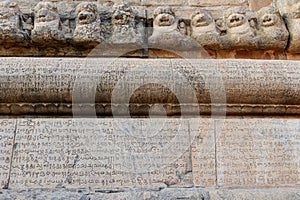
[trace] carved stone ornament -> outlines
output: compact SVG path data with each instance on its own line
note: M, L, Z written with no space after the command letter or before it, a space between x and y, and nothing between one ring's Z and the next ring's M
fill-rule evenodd
M77 43L87 43L92 42L100 43L104 39L102 35L101 28L101 21L98 12L97 5L93 3L89 2L81 2L76 8L76 27L74 31L73 38L73 40Z
M283 50L286 48L289 36L289 32L288 32L284 22L277 8L276 8L272 6L268 6L261 9L257 12L258 20L258 24L259 32L258 30L259 40L259 49L266 49Z
M193 14L191 18L191 37L196 40L199 44L205 48L206 48L215 50L220 49L221 42L220 44L220 33L217 31L215 22L212 16L209 11L203 10L196 10Z
M186 35L183 34L179 29L178 19L176 18L175 14L171 8L169 7L159 7L154 11L153 32L153 33L148 40L150 49L151 48L158 48L175 50L176 49L183 49L185 50L192 49L197 47L196 43L197 42Z
M143 44L143 29L138 29L135 19L135 14L133 10L128 4L124 3L120 4L118 4L113 7L113 11L112 20L113 30L112 35L110 39L110 43L117 44Z
M228 49L247 50L252 49L256 49L257 47L258 40L255 34L255 33L254 29L250 26L249 17L248 17L245 9L241 7L235 7L233 8L229 8L229 9L225 11L224 18L225 23L226 27L226 35L222 36L222 42L223 48Z
M39 2L34 9L34 28L32 31L31 36L32 34L32 39L34 42L43 44L46 43L61 42L65 40L65 37L62 31L62 26L56 5L54 3L50 2Z
M26 38L27 40L28 36L22 29L22 17L20 9L17 3L13 1L1 1L0 4L0 43L14 43L23 42Z
M288 28L290 35L289 42L288 51L292 53L300 53L300 2L298 3L293 4L288 12L287 19L286 17L287 27Z

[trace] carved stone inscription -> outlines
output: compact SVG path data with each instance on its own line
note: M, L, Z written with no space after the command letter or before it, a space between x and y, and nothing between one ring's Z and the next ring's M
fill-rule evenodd
M210 119L199 119L200 127L195 130L197 133L191 147L192 151L192 162L193 180L195 186L216 186L216 178L215 151L215 147L214 143L215 141L214 120Z
M300 164L299 156L300 132L300 124L298 120L264 119L226 119L226 122L221 132L217 132L216 138L217 144L217 163L218 179L217 181L219 186L278 186L299 184Z
M14 133L15 135L16 120L1 120L0 123L0 173L0 187L3 188L9 187L8 186L9 173L10 169L11 159L13 147Z
M150 126L149 120L119 119L47 119L27 119L25 120L19 120L16 137L16 146L14 154L10 182L10 187L14 188L29 187L33 188L48 187L59 187L63 186L71 188L85 187L104 188L130 186L141 186L150 185L154 186L165 185L174 185L183 184L183 181L187 181L186 174L191 170L189 164L189 133L187 121L160 119L151 122L156 126Z
M2 58L0 66L1 75L0 78L0 98L1 102L11 103L15 102L44 103L48 102L53 103L61 102L72 103L72 95L75 81L85 82L88 87L94 83L98 84L95 101L102 103L110 102L112 92L115 86L115 84L119 82L118 90L124 93L123 88L131 89L131 93L126 93L127 96L133 94L135 90L144 85L150 83L154 83L159 81L167 86L176 86L175 89L169 87L177 98L182 97L183 100L178 99L180 103L191 103L192 96L187 96L185 85L195 89L198 100L202 103L210 103L210 94L216 94L219 85L225 84L225 88L227 103L268 104L281 104L294 105L300 102L298 97L300 93L299 86L299 63L290 61L276 61L226 60L220 61L208 60L196 60L189 64L188 62L180 60L155 60L149 59L145 60L133 59L87 59L92 65L86 64L85 59L66 58L62 59L52 58L47 59L9 58ZM177 72L182 75L175 79L172 72ZM158 96L148 96L147 104L152 100ZM146 76L148 78L143 81L140 77ZM223 83L219 81L221 76ZM183 85L181 79L186 83ZM129 103L129 97L126 103Z

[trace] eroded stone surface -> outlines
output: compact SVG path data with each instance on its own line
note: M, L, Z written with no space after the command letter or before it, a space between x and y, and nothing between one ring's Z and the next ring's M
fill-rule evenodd
M132 103L132 109L138 108L138 103L146 107L142 113L150 110L150 104L160 103L165 104L190 104L197 103L207 106L215 102L226 104L233 109L237 109L236 113L254 113L258 114L277 113L284 113L297 114L299 99L298 62L290 61L268 61L234 60L183 60L149 59L145 60L139 59L106 59L92 58L86 59L66 58L62 59L54 58L43 59L39 58L3 58L0 67L2 76L0 77L1 89L0 87L1 112L6 115L11 114L62 114L72 115L72 104L83 104L82 109L78 105L78 112L84 114L84 109L89 113L93 108L94 103L99 104L96 108L100 113L111 114L110 102L118 113L124 115L127 108L126 104ZM169 107L168 111L170 115L179 111L171 105L163 105ZM116 93L111 103L113 90ZM145 80L135 77L148 77ZM143 93L146 89L151 95ZM124 97L122 100L115 97ZM191 107L192 114L195 109Z
M299 132L299 120L267 119L227 119L222 129L216 133L217 157L216 156L217 168L217 184L220 186L280 186L287 186L299 184Z
M257 38L254 30L251 23L250 18L247 12L244 8L240 7L235 7L229 9L225 11L224 17L224 21L226 26L226 33L227 34L222 37L222 43L224 48L227 49L236 49L249 50L257 48Z
M155 127L145 120L98 119L77 119L46 119L42 120L34 119L27 119L25 120L18 120L18 126L15 139L16 147L14 153L13 161L10 180L10 188L53 188L57 187L76 188L108 188L132 186L142 186L163 187L167 185L187 185L192 183L185 176L190 170L189 148L190 140L188 126L187 122L183 122L179 120L166 120L162 119L154 122Z
M31 34L32 39L34 42L42 44L47 43L59 42L63 42L65 39L64 33L62 31L62 26L59 14L57 8L56 4L51 2L39 2L34 9L35 18L34 21L34 27Z
M23 32L22 26L24 26L25 22L23 21L22 14L19 7L17 3L13 1L1 1L0 4L0 36L0 42L1 44L14 43L25 43L25 40L28 39L28 35L24 30Z
M281 51L285 49L287 45L289 36L289 32L287 30L284 22L282 18L279 13L278 9L272 6L268 6L270 7L265 7L261 9L257 12L258 14L258 23L259 29L258 34L260 38L259 43L259 49L268 49L281 50Z
M197 186L208 186L206 187L216 186L216 178L215 147L214 142L215 144L215 125L214 120L208 119L202 119L197 122L200 123L200 130L199 128L192 130L196 132L196 136L191 146L192 152L192 170L194 185Z
M14 138L15 136L16 120L10 119L12 120L1 120L0 123L0 150L1 154L0 159L0 187L2 188L6 188L8 187L9 177L11 162L13 146Z
M95 43L97 44L101 42L104 38L102 35L103 34L103 30L101 28L101 22L100 17L98 13L97 5L93 3L89 2L84 2L79 4L76 8L76 27L74 31L73 38L76 43L87 44L91 43Z

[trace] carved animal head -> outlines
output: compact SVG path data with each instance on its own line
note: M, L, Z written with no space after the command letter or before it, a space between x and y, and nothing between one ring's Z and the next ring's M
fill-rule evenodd
M205 10L196 10L193 14L191 18L192 19L191 21L191 25L194 27L200 27L207 26L213 23L214 20L209 12Z
M278 9L272 6L268 6L263 8L258 11L258 22L260 26L264 27L268 27L273 26L279 23L280 21L280 17L281 17L279 13Z
M128 4L124 3L120 4L118 4L114 6L114 10L112 18L112 21L114 25L125 25L130 23L130 22L134 21L135 16L132 9Z
M246 23L247 23L247 19L245 10L242 8L236 7L238 8L231 8L226 11L224 16L225 18L225 22L227 27L230 28L237 27L242 25Z
M59 16L57 8L55 4L51 2L39 2L36 6L34 10L35 18L35 23L45 22L49 22L60 19L59 18Z
M294 19L299 19L300 17L300 2L299 2L297 3L296 3L291 6L291 10L290 17Z
M3 20L9 19L13 17L14 17L20 13L20 11L19 7L16 2L10 1L3 1L1 2L0 3L0 18L1 22Z
M158 26L162 26L162 27L166 26L170 26L174 24L176 21L175 17L175 13L173 11L170 7L158 7L154 12L154 25Z
M98 12L97 5L93 3L87 2L83 2L78 5L76 9L77 20L77 24L83 25L86 24L90 24L96 21L98 17Z

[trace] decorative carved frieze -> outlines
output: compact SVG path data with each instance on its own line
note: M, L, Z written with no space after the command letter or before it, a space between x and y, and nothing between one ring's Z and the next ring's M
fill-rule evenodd
M199 48L211 51L230 50L253 50L274 51L300 53L300 32L298 27L300 15L300 3L294 3L283 18L276 7L272 6L264 7L257 11L251 11L241 7L233 6L218 12L191 7L187 8L156 7L158 8L133 6L127 3L113 4L105 4L97 2L72 2L56 3L44 1L37 3L33 9L34 13L22 13L16 1L0 1L0 43L6 45L5 50L0 50L0 55L9 55L10 47L24 47L18 52L29 52L25 55L36 55L35 51L44 52L37 55L48 55L47 49L52 48L53 55L85 56L100 43L104 53L99 55L116 55L112 52L125 48L132 49L153 49L198 51ZM111 51L106 49L111 47ZM38 47L47 47L42 49Z

